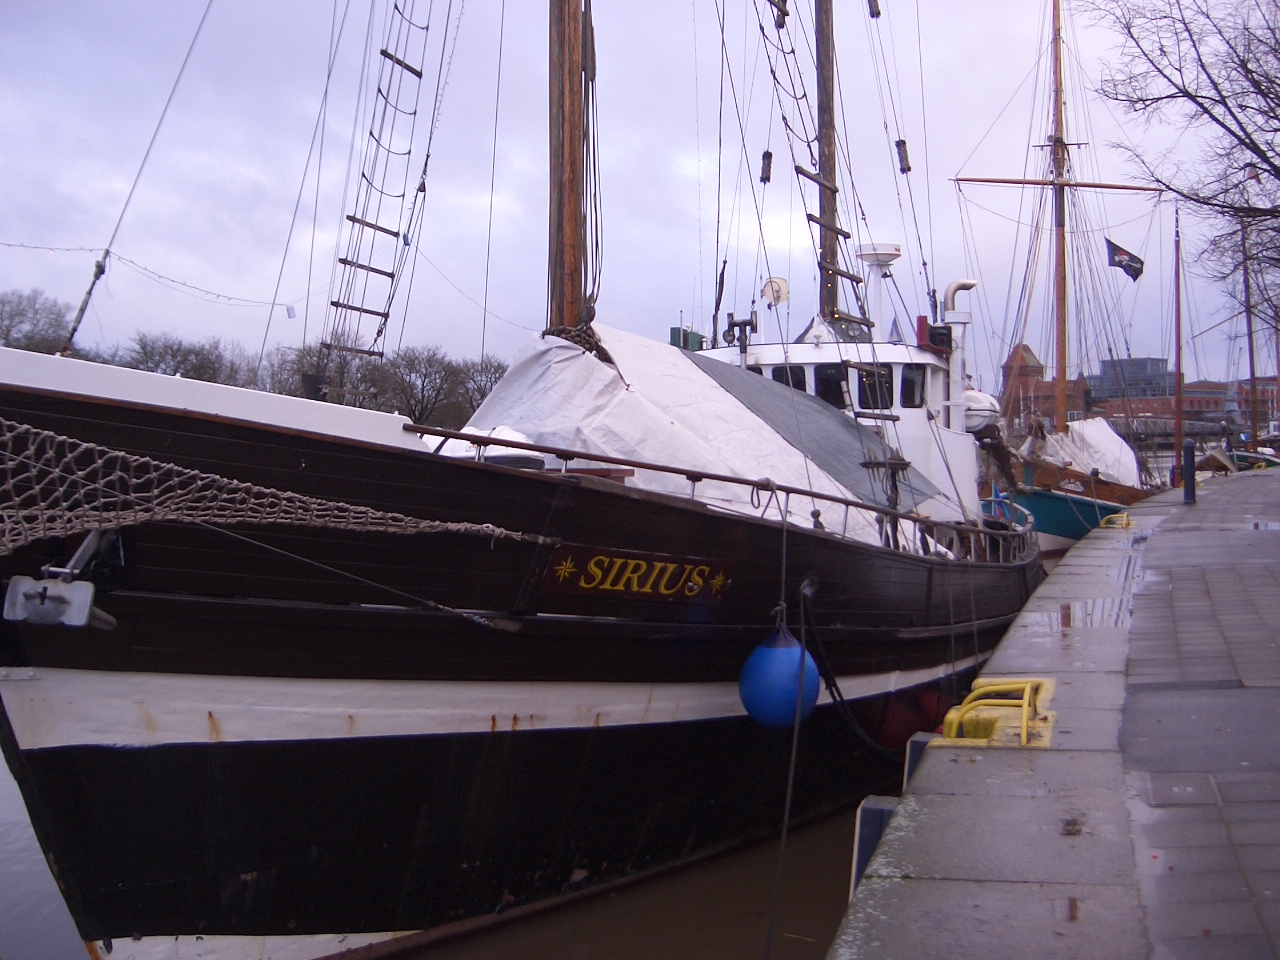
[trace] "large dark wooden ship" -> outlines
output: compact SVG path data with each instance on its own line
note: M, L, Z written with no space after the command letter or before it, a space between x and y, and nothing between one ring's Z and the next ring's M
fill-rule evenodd
M1043 576L1030 523L932 519L900 498L930 489L898 452L839 410L745 371L689 369L692 375L787 395L824 434L837 473L844 437L883 500L850 492L857 482L816 487L710 472L702 465L506 439L498 456L448 457L435 451L448 432L415 427L400 416L0 349L0 574L7 586L0 632L0 748L20 787L45 856L92 956L156 957L207 951L225 957L316 956L401 935L435 937L614 884L777 831L786 791L792 732L764 727L748 717L737 692L742 665L780 620L804 626L838 701L827 693L800 729L791 812L798 821L850 804L900 775L894 751L912 731L934 728L967 675L983 662ZM583 363L610 364L591 328L580 254L569 241L567 281L554 293L548 341L584 343ZM581 6L556 0L553 37L581 28ZM688 494L620 482L627 474L678 478ZM710 486L742 493L739 509L694 494ZM560 203L570 235L582 203Z
M369 934L433 928L624 877L770 831L778 819L790 736L755 724L739 704L736 681L744 660L773 624L780 590L792 599L805 577L818 578L814 621L845 696L861 701L872 736L887 709L913 708L930 727L953 679L983 661L1042 576L1032 536L1025 530L931 526L947 556L854 541L833 532L726 514L689 499L631 489L609 479L438 457L403 429L403 418L361 412L362 440L221 414L91 397L31 384L0 387L9 471L34 463L29 480L9 478L8 520L22 507L21 488L63 484L68 514L109 484L128 505L134 490L84 472L119 450L136 474L140 457L258 488L458 526L412 533L330 523L155 520L114 528L72 564L83 534L38 538L12 551L0 568L6 578L70 575L96 584L95 606L115 628L7 621L0 627L0 742L84 939L94 941L183 936ZM896 772L882 754L859 741L825 702L803 728L794 809L803 817L850 802ZM221 388L102 368L93 372L206 395ZM341 409L292 398L262 398L268 413ZM102 446L73 445L52 459L60 435ZM79 361L22 357L75 372Z

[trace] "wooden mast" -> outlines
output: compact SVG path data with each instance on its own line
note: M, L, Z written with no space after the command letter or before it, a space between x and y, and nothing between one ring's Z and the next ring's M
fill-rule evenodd
M1068 391L1067 371L1068 361L1068 325L1067 222L1066 199L1069 188L1117 190L1160 193L1162 188L1135 185L1069 180L1067 168L1068 153L1065 132L1065 89L1063 65L1062 0L1052 0L1051 68L1053 93L1052 114L1053 130L1050 143L1052 176L1048 178L993 178L957 177L954 182L996 185L1046 186L1052 188L1054 212L1053 272L1054 292L1053 312L1055 351L1054 400L1054 427L1060 431L1066 430Z
M815 0L815 53L817 72L819 223L820 233L819 256L820 276L819 315L826 320L836 319L839 307L838 235L836 143L834 113L834 51L833 0Z
M1052 157L1054 216L1054 312L1056 344L1054 426L1060 432L1066 431L1068 398L1067 368L1068 358L1066 207L1067 150L1065 136L1065 98L1063 78L1061 0L1052 0L1053 29L1051 58L1053 79L1053 138L1051 146Z
M1183 396L1181 288L1181 245L1179 215L1175 207L1175 222L1174 251L1175 255L1174 276L1175 298L1174 303L1175 353L1174 468L1173 478L1175 487L1180 481L1183 438Z
M549 61L550 71L550 206L548 262L548 329L580 326L583 318L584 229L585 223L584 172L583 45L582 39L583 13L580 0L550 0Z

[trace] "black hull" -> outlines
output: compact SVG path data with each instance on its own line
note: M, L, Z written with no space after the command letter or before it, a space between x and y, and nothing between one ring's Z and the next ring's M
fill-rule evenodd
M592 552L708 563L728 576L723 592L684 603L679 595L662 603L634 591L572 592L555 589L553 545L450 534L415 535L251 526L223 530L154 522L123 532L125 566L100 586L98 605L121 621L121 629L86 646L62 631L24 626L1 652L51 666L269 676L366 676L384 678L515 679L537 670L537 679L661 680L733 679L750 649L772 625L782 571L783 531L773 522L715 512L693 501L639 491L594 478L542 474L297 434L165 411L0 390L0 416L92 443L257 485L429 519L489 524L581 547L580 568ZM941 662L990 648L1044 576L1037 555L1010 563L956 562L845 540L829 532L791 529L786 533L786 594L792 604L804 577L819 578L815 612L836 671L862 673ZM0 577L32 574L67 547L39 542L0 562ZM515 633L484 629L455 616L422 617L412 598L500 617ZM708 644L693 657L686 650L691 640Z
M426 519L488 524L544 538L538 543L446 533L405 536L365 531L245 525L227 530L152 522L122 531L123 564L100 575L96 604L119 622L114 631L0 623L0 666L30 668L36 690L45 674L74 674L90 683L233 683L484 683L529 687L602 684L602 713L540 729L513 729L522 717L483 710L465 729L368 736L328 731L302 723L292 736L223 735L224 714L209 707L207 728L156 741L96 735L37 744L24 740L23 685L0 681L0 741L81 933L87 940L181 936L330 934L432 929L653 870L778 829L790 733L765 730L723 703L749 653L770 629L783 575L783 532L779 525L592 478L535 473L166 410L0 389L0 416L80 440L252 484ZM846 540L822 530L786 531L786 596L793 605L802 579L816 575L818 633L836 675L867 683L856 695L872 707L888 691L923 682L952 693L956 676L983 660L1044 576L1037 556L1000 564L925 557ZM820 707L801 729L794 814L800 819L853 802L898 776L895 763L862 746L829 707ZM699 716L607 720L608 687L719 684L718 705ZM620 571L632 558L688 589L655 597L637 572L630 589L574 591L601 557ZM0 560L0 577L31 575L75 545L45 541ZM413 597L496 620L501 629L414 602ZM567 557L576 563L576 580L554 575ZM923 711L917 729L937 724L936 711Z
M48 850L85 940L188 935L290 935L427 929L528 904L691 858L777 829L781 815L790 733L763 729L746 718L603 729L299 742L194 744L142 748L76 747L22 752L27 797L39 797ZM899 775L896 765L860 748L830 708L821 709L803 725L793 806L797 819L834 809L891 782Z

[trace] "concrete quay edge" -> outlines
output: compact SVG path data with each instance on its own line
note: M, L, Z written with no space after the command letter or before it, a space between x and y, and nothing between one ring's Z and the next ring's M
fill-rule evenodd
M1049 748L1017 749L930 746L903 796L829 949L828 960L892 960L939 955L954 957L1132 958L1150 955L1127 804L1129 791L1119 743L1125 699L1132 596L1142 583L1145 540L1182 503L1180 490L1152 498L1130 513L1132 527L1097 529L1071 550L1029 601L984 669L983 675L1053 678L1055 725Z

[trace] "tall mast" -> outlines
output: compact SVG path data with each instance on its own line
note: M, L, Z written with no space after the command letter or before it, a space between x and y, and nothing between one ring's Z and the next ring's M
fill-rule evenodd
M838 235L836 193L837 172L834 109L834 51L833 0L815 0L815 51L817 68L819 216L820 238L819 252L821 284L819 294L819 313L825 319L835 319L839 308Z
M1054 291L1053 315L1056 353L1054 383L1054 425L1059 430L1065 430L1067 419L1068 384L1067 380L1068 350L1066 199L1068 190L1081 188L1161 193L1161 188L1135 185L1069 180L1067 167L1068 159L1065 131L1065 89L1063 71L1063 40L1061 0L1052 0L1052 26L1051 63L1053 98L1052 106L1051 173L1050 178L1003 178L957 177L954 182L980 184L1048 187L1052 189L1054 209L1053 275Z
M1066 202L1067 150L1065 136L1065 98L1063 76L1061 0L1053 0L1053 32L1051 48L1053 83L1053 139L1051 144L1054 212L1054 306L1056 353L1054 427L1065 432L1067 421L1068 392L1067 375L1068 353L1066 218Z
M1178 476L1182 455L1183 435L1183 383L1182 360L1181 275L1181 247L1179 215L1175 207L1175 221L1174 252L1175 256L1174 273L1175 298L1174 303L1175 345L1175 372L1174 451L1175 477Z
M550 206L548 262L548 329L579 326L583 319L584 228L585 224L583 72L583 12L580 0L550 0Z
M1250 411L1251 433L1249 448L1255 448L1258 442L1259 432L1258 405L1253 318L1251 298L1251 289L1245 219L1241 218L1241 245L1244 310L1246 325L1250 390Z

